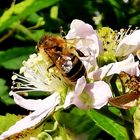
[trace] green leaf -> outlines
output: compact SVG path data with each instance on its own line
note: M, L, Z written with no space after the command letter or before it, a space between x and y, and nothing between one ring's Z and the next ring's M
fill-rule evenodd
M128 137L127 129L118 123L116 123L118 122L108 117L103 114L102 115L99 111L93 110L92 110L88 112L88 114L91 118L96 124L97 125L102 129L111 135L117 140L129 140L129 135Z
M1 114L0 119L0 134L7 130L9 130L7 129L16 123L16 122L21 120L24 116L20 115L17 116L17 115L7 113L5 116L2 116ZM21 132L17 134L11 136L9 139L13 139L13 140L18 138L19 135L22 139L23 140L28 140L32 137L37 137L37 135L41 132L43 125L41 125L36 128L29 128L25 130L24 130Z
M6 81L5 80L0 78L0 100L6 104L7 105L14 104L14 103L13 99L9 97L8 90L8 86L6 86Z
M54 19L57 19L58 17L58 6L53 6L51 9L50 13L50 17Z
M39 21L42 20L44 20L43 17L39 16L37 13L33 13L27 17L26 21L30 23L35 24Z
M22 65L22 61L26 60L29 56L29 54L33 53L35 49L34 47L14 47L16 48L8 49L10 50L0 52L0 66L2 66L6 68L7 69L15 69L13 70L19 69Z
M0 32L4 31L4 30L12 25L14 25L12 24L19 21L19 20L28 16L35 12L36 12L42 9L50 6L57 3L60 0L46 0L48 1L40 0L25 0L21 2L15 5L14 5L6 11L4 13L1 17L0 20Z
M96 138L96 136L100 133L101 129L95 125L95 124L92 120L87 114L87 111L83 110L81 110L75 107L75 108L69 110L69 109L64 112L60 111L62 112L57 112L56 114L58 122L67 129L69 130L76 135L86 135L87 139L92 139Z
M36 30L33 32L34 38L38 41L39 41L43 34L44 35L45 34L45 30Z
M19 120L19 116L17 116L13 114L8 114L7 112L6 116L0 116L0 134L5 131L11 126L16 123L17 120ZM7 122L8 122L8 123L7 124Z
M138 23L140 18L140 14L138 14L130 18L129 23L130 25L134 25ZM139 13L139 12L138 11L138 13Z

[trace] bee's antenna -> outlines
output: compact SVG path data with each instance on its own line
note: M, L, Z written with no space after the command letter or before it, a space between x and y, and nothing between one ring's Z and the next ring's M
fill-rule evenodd
M60 34L65 40L66 38L65 39L66 33L64 31L62 26L60 26L59 30L60 28Z

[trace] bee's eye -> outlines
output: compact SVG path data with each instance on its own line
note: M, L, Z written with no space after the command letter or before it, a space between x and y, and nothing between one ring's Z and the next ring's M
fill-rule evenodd
M62 52L62 47L54 46L56 47L54 47L56 52Z

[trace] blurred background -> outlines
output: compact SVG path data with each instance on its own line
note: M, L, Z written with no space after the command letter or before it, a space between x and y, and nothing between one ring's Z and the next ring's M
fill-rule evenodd
M63 26L64 31L67 33L70 24L73 19L80 19L92 25L94 29L98 29L102 27L108 26L115 30L119 30L122 28L128 28L129 25L132 25L132 28L140 27L140 0L0 0L0 115L3 115L8 112L18 114L23 114L27 112L15 105L13 99L9 95L10 88L12 84L11 78L13 71L17 72L22 65L22 61L27 59L30 54L36 52L35 47L41 36L43 36L46 32L59 33L59 27Z

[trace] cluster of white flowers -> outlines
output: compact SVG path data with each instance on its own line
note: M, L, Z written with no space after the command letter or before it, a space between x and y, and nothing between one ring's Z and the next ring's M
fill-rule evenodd
M109 76L114 74L118 74L122 71L126 72L129 74L139 76L140 72L138 67L139 63L134 60L133 54L137 54L140 47L140 40L139 38L140 34L140 30L135 31L129 35L124 36L116 49L116 56L126 56L127 58L121 62L111 63L100 68L99 67L96 60L99 55L103 53L103 46L99 39L96 32L92 27L92 26L80 20L76 19L72 21L69 32L66 36L66 39L78 38L75 43L76 43L76 49L79 49L87 57L80 57L86 69L87 73L87 77L83 76L77 80L77 82L73 88L69 87L64 80L63 77L55 67L48 69L52 64L49 58L43 58L42 54L32 54L27 61L23 62L23 66L20 70L20 74L14 74L12 78L15 81L13 89L10 93L14 98L15 102L20 106L26 109L33 111L32 113L19 121L5 132L0 135L1 140L6 138L23 130L31 127L35 125L41 121L44 117L49 116L52 112L57 110L59 106L60 107L65 109L73 104L79 108L84 109L90 109L92 108L99 109L108 103L108 99L112 97L112 92L109 85L102 79L106 76ZM26 93L30 91L42 91L47 92L47 96L49 94L45 99L41 100L25 99L17 93ZM62 93L64 93L65 101L61 104Z

